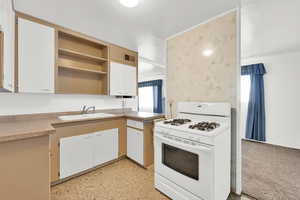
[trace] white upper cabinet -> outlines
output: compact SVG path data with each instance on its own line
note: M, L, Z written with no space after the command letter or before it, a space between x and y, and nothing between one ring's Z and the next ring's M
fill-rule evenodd
M18 21L18 91L24 93L54 93L55 89L54 84L55 54L55 31L53 28L40 24L23 19L19 18Z
M123 65L118 63L112 62L111 61L110 68L110 95L121 96L122 96L124 91L123 92L122 85L122 72L121 72Z
M123 70L123 75L124 75L123 79L124 83L124 91L127 96L136 96L137 90L137 68L132 66L126 65L124 65Z
M136 96L137 94L137 69L136 67L118 63L114 62L111 62L110 67L110 95L115 96Z
M15 50L14 46L15 28L15 14L13 10L12 9L12 1L6 0L0 0L0 29L3 33L4 37L3 44L3 77L0 77L3 80L0 80L0 92L2 88L6 91L10 91L13 92L14 90L14 65L15 55L14 50Z

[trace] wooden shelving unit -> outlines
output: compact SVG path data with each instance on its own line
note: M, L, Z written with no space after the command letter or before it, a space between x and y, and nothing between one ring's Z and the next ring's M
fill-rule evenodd
M56 63L57 67L56 74L56 93L69 94L97 94L108 95L108 69L109 65L108 46L101 42L91 38L74 33L61 30L57 30L57 59Z
M114 45L110 45L110 60L116 62L124 64L133 66L138 67L138 53L124 48L119 46Z
M76 67L70 66L66 66L61 65L57 66L60 68L64 68L66 69L80 71L82 72L93 73L105 75L108 73L106 72L104 72L96 70L92 70Z
M105 58L94 56L79 52L75 51L69 49L59 48L59 53L60 55L64 55L72 57L75 57L83 59L90 60L96 62L102 63L107 61L107 59Z

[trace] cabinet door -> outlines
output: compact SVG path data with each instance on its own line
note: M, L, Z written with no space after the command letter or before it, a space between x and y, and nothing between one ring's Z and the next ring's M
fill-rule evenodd
M122 71L123 67L122 64L117 63L113 62L111 62L110 67L110 95L117 96L122 96L123 94L123 83L122 85L123 77Z
M99 132L94 134L92 141L93 153L93 166L96 166L118 158L118 144L119 146L118 139L118 129L112 129L110 130L101 131Z
M92 135L88 133L88 135L77 136L65 138L60 139L60 178L64 178L83 171L93 167L93 156L91 143L91 139Z
M144 164L144 155L143 157L144 152L143 133L144 132L134 129L128 127L127 130L127 155L128 157L142 165Z
M6 90L14 92L14 78L15 48L15 13L12 8L12 1L0 1L0 19L1 31L2 31L4 35L3 42L3 46L2 59L3 67L2 71L2 75L0 79L2 79L2 83L1 87ZM1 85L1 80L0 83Z
M122 68L123 74L123 90L126 96L136 96L137 90L137 68L132 66L124 65L123 66L123 70Z
M54 93L54 79L55 57L55 32L53 28L23 19L19 18L18 21L18 88L19 92L34 93Z
M122 64L119 63L111 62L110 69L110 95L121 96L136 96L137 88L137 68L135 67Z

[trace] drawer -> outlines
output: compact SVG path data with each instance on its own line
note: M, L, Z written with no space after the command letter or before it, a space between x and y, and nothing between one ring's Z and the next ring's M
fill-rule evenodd
M144 129L144 123L140 121L131 120L127 120L127 126L128 126L139 129Z

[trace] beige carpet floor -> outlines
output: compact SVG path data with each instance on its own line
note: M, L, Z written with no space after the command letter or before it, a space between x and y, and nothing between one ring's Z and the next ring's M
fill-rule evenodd
M242 178L243 192L261 200L300 200L300 150L262 143L245 140L242 140Z
M64 183L52 187L51 192L51 200L168 200L170 199L154 189L154 175L153 166L146 170L129 160L125 159L96 170L92 172L70 180ZM241 198L232 196L230 199L236 200ZM245 197L242 197L242 200L251 200Z

